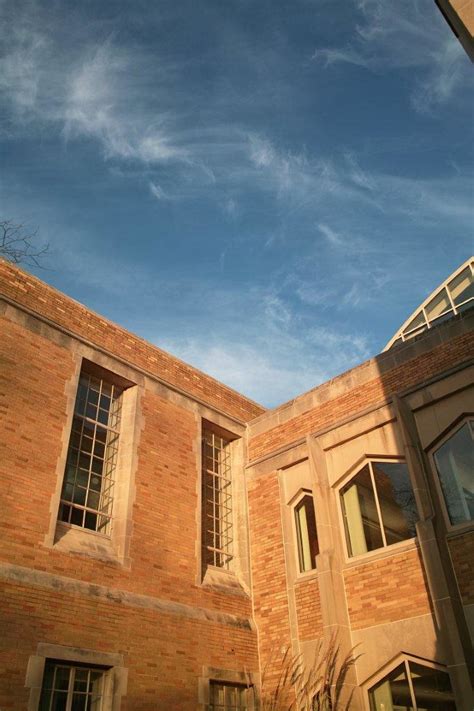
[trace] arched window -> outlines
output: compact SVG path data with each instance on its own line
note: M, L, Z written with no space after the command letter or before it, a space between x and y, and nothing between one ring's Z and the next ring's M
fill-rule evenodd
M398 711L402 709L406 711L413 711L417 709L425 711L456 711L456 706L448 672L434 666L427 666L419 664L411 660L406 659L369 690L369 695L371 711Z
M300 572L307 572L316 568L316 556L319 552L313 497L309 494L305 494L294 507L298 555Z
M416 536L415 522L418 518L415 500L406 463L399 461L368 461L340 491L341 502L349 557L355 556L411 538Z
M433 455L446 507L451 524L456 525L474 520L474 420L466 421L439 447L435 451Z

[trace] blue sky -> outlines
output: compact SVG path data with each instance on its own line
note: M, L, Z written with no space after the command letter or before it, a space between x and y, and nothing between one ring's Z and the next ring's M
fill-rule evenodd
M268 406L279 404L379 352L412 310L473 251L473 89L472 66L432 0L218 0L37 2L0 0L1 216L39 229L39 239L50 244L45 270L33 270L43 279L102 314Z

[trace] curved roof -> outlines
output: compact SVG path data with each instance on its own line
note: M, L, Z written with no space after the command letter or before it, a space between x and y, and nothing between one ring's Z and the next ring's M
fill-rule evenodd
M439 286L429 296L412 314L404 323L383 349L385 351L413 337L462 311L474 306L474 257L470 257Z

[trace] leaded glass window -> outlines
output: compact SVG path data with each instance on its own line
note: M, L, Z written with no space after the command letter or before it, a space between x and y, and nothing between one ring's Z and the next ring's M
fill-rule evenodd
M118 451L122 389L106 379L89 373L83 370L80 375L61 497L58 520L103 533L109 533L112 513L114 482Z
M101 711L104 692L104 669L82 666L71 666L61 662L48 661L45 665L39 711Z
M203 559L204 567L210 565L228 569L232 556L233 531L232 508L232 486L230 441L210 430L204 428L202 442L202 499Z
M209 711L247 711L248 707L247 702L248 686L210 681L210 698Z

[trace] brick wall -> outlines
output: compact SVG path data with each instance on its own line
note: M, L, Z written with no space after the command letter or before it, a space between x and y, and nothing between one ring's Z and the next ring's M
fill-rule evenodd
M323 385L314 392L320 395L320 404L294 417L287 417L282 406L281 424L267 429L251 437L249 444L249 459L253 461L305 436L309 433L331 426L370 407L386 401L391 395L409 388L470 359L474 350L474 333L470 332L437 346L420 355L389 369L387 365L389 353L378 357L384 361L384 372L378 372L377 359L369 361ZM300 404L297 399L292 404L301 411L304 407L303 399L309 395L303 395ZM277 417L280 408L272 413ZM430 337L429 333L424 337Z
M33 587L1 583L0 588L0 609L3 621L0 639L0 707L6 711L24 711L27 705L29 690L24 688L28 656L35 654L38 641L106 652L118 653L124 655L124 664L129 670L127 695L122 699L121 711L196 711L198 691L198 679L202 674L203 659L210 666L227 669L257 670L255 634L248 630L234 629L229 640L229 627L206 621L184 619L150 610L128 607L118 602L103 602L90 597L47 591Z
M427 585L420 553L415 549L370 562L363 563L352 568L345 570L344 575L347 602L351 625L354 630L427 614L431 611Z
M66 335L52 341L49 328L30 318L27 329L7 317L2 319L0 345L0 417L3 436L0 440L0 475L2 483L0 526L0 582L5 592L0 595L0 709L20 711L26 707L27 692L24 688L27 661L39 642L124 653L129 671L129 692L121 708L131 711L151 711L157 708L196 711L198 680L204 666L253 671L258 669L256 633L250 629L251 603L249 596L204 588L197 582L198 496L200 473L198 469L198 421L194 412L142 386L139 406L141 429L137 451L130 548L130 567L124 567L117 559L107 561L45 545L50 523L57 518L51 503L58 483L58 462L69 434L67 395L75 378L77 360L73 359L73 340ZM67 591L46 588L34 575L53 576L53 580L67 580ZM23 583L6 581L6 572L14 565L26 571ZM170 609L175 605L185 606L186 615L168 614L152 609L154 603ZM131 597L140 601L138 610L126 601ZM225 622L229 614L236 623Z
M265 409L205 374L107 320L18 268L0 259L0 294L75 334L138 367L142 368L166 382L242 421L246 421L262 413Z
M266 670L267 679L270 684L279 674L277 662L279 650L289 644L290 636L287 587L284 548L281 524L279 484L275 472L248 482L250 540L252 565L254 616L259 632L259 649L262 665Z
M474 604L474 532L470 531L460 535L450 538L448 542L451 558L457 581L463 605Z
M295 598L298 626L298 636L301 641L314 640L323 636L323 628L319 588L317 579L310 579L312 580L298 581L295 585Z

